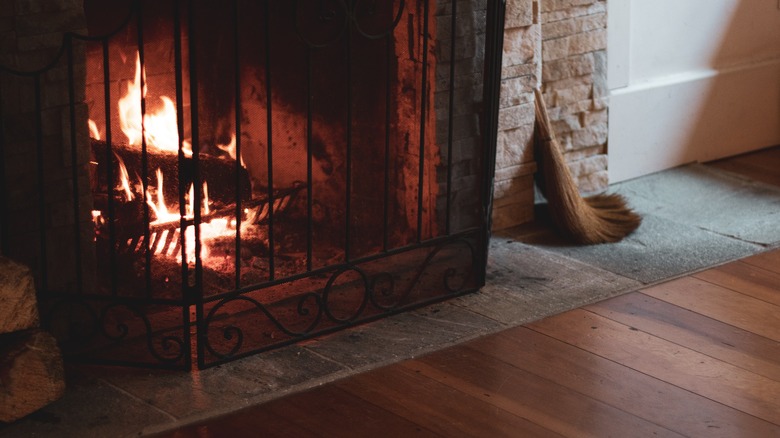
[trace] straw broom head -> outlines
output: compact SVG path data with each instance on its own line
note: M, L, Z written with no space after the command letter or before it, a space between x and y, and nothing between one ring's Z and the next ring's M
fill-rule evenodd
M540 90L535 89L536 127L536 138L537 154L539 158L538 184L548 203L550 215L557 229L571 239L581 244L595 244L619 241L638 228L641 223L641 217L626 206L626 200L619 194L601 194L586 198L582 197L566 163L557 140L552 130L548 112Z

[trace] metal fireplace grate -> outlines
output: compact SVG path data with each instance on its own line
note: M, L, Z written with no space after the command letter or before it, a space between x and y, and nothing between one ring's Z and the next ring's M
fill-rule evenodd
M95 363L174 369L204 368L332 332L479 289L485 282L496 136L504 2L425 0L310 0L282 1L126 0L107 7L99 0L85 0L83 20L88 32L62 32L62 45L42 67L0 67L0 243L3 254L29 264L35 270L43 323L57 337L68 360Z

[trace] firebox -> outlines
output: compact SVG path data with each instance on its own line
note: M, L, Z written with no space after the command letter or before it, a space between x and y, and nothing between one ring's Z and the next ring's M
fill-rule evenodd
M36 69L0 66L1 245L3 253L35 268L43 324L57 337L68 359L96 363L179 369L203 368L353 326L478 289L484 284L489 234L503 12L501 1L385 0L206 1L202 0L84 0L82 18L86 32L64 32L61 46Z

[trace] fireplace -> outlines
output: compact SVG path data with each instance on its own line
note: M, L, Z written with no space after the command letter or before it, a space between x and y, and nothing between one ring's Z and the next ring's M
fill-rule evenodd
M87 0L71 19L85 30L65 33L60 47L45 47L35 55L44 60L33 68L16 66L24 53L0 68L0 125L2 253L28 264L35 269L43 321L73 361L179 369L202 368L321 335L478 289L484 282L495 150L502 11L500 1L393 0L199 1Z

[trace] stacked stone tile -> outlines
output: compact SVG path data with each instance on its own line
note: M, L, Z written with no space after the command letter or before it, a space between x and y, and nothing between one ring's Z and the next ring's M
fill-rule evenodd
M74 284L74 238L67 241L62 236L72 235L77 220L83 229L81 249L86 252L91 246L91 201L88 176L89 148L80 146L88 144L87 109L84 102L85 60L83 46L75 41L72 49L77 152L75 167L79 185L80 210L77 218L74 207L73 167L69 83L68 52L59 56L66 32L85 33L85 20L82 0L0 0L0 66L20 72L32 73L49 66L41 75L19 75L0 71L0 111L2 115L4 142L2 161L8 186L5 198L9 214L8 220L15 232L3 245L13 249L12 257L38 268L45 265L48 271L46 281L50 289L63 288ZM39 170L43 170L44 206L42 218L39 197ZM46 260L40 260L41 229L47 230L44 234L48 250ZM39 84L40 112L36 111L36 77ZM85 253L81 258L89 260L90 256Z
M590 193L603 190L608 184L607 165L608 101L607 78L607 56L606 52L607 30L606 0L541 0L541 6L543 67L542 72L543 90L555 131L564 149L569 166L582 192Z
M436 141L439 146L440 168L451 158L452 164L450 204L450 225L452 232L478 226L480 216L479 209L481 168L483 161L480 155L482 135L478 109L483 101L483 82L484 56L485 16L487 8L487 0L457 0L457 12L454 27L452 22L453 0L436 0L435 4L436 30L437 40L434 49L436 59L435 84ZM437 205L439 230L443 231L447 194L445 172L440 172ZM452 127L448 124L450 91L453 97ZM455 37L455 50L452 54L451 38L454 31ZM448 157L448 144L451 140L453 157ZM453 82L449 83L451 65L454 70Z
M0 219L9 221L14 232L2 246L12 249L8 255L25 263L21 264L0 256L0 422L14 421L61 397L65 388L62 359L55 338L40 327L35 287L57 290L75 286L74 260L79 256L89 262L91 251L91 200L88 174L89 156L87 125L87 109L84 102L85 62L83 46L75 42L68 51L61 52L67 31L85 34L85 20L82 0L0 0L0 65L13 71L0 71L0 131L3 135L0 162L3 166L6 191L4 195L8 216ZM77 221L82 225L82 254L74 254L75 242L62 237L72 235ZM45 259L40 255L41 239L45 239L47 251ZM73 174L78 178L79 188L74 197ZM79 198L79 212L75 211L74 198ZM67 57L72 56L72 69L68 66ZM47 195L39 199L40 187ZM72 156L75 136L75 162ZM69 83L74 85L71 99ZM37 267L33 272L24 265ZM75 119L76 132L71 131Z
M602 191L608 185L607 162L608 105L606 75L606 0L509 0L505 33L504 63L495 190L494 229L501 229L533 220L533 186L532 177L535 167L531 144L533 129L532 88L540 81L556 134L564 149L565 156L582 192L588 193Z
M533 175L536 170L532 146L534 115L533 89L537 87L541 78L541 26L539 22L539 9L535 1L527 0L508 0L506 14L502 73L501 96L499 106L499 125L494 193L493 229L501 229L533 220L533 204L534 200Z

